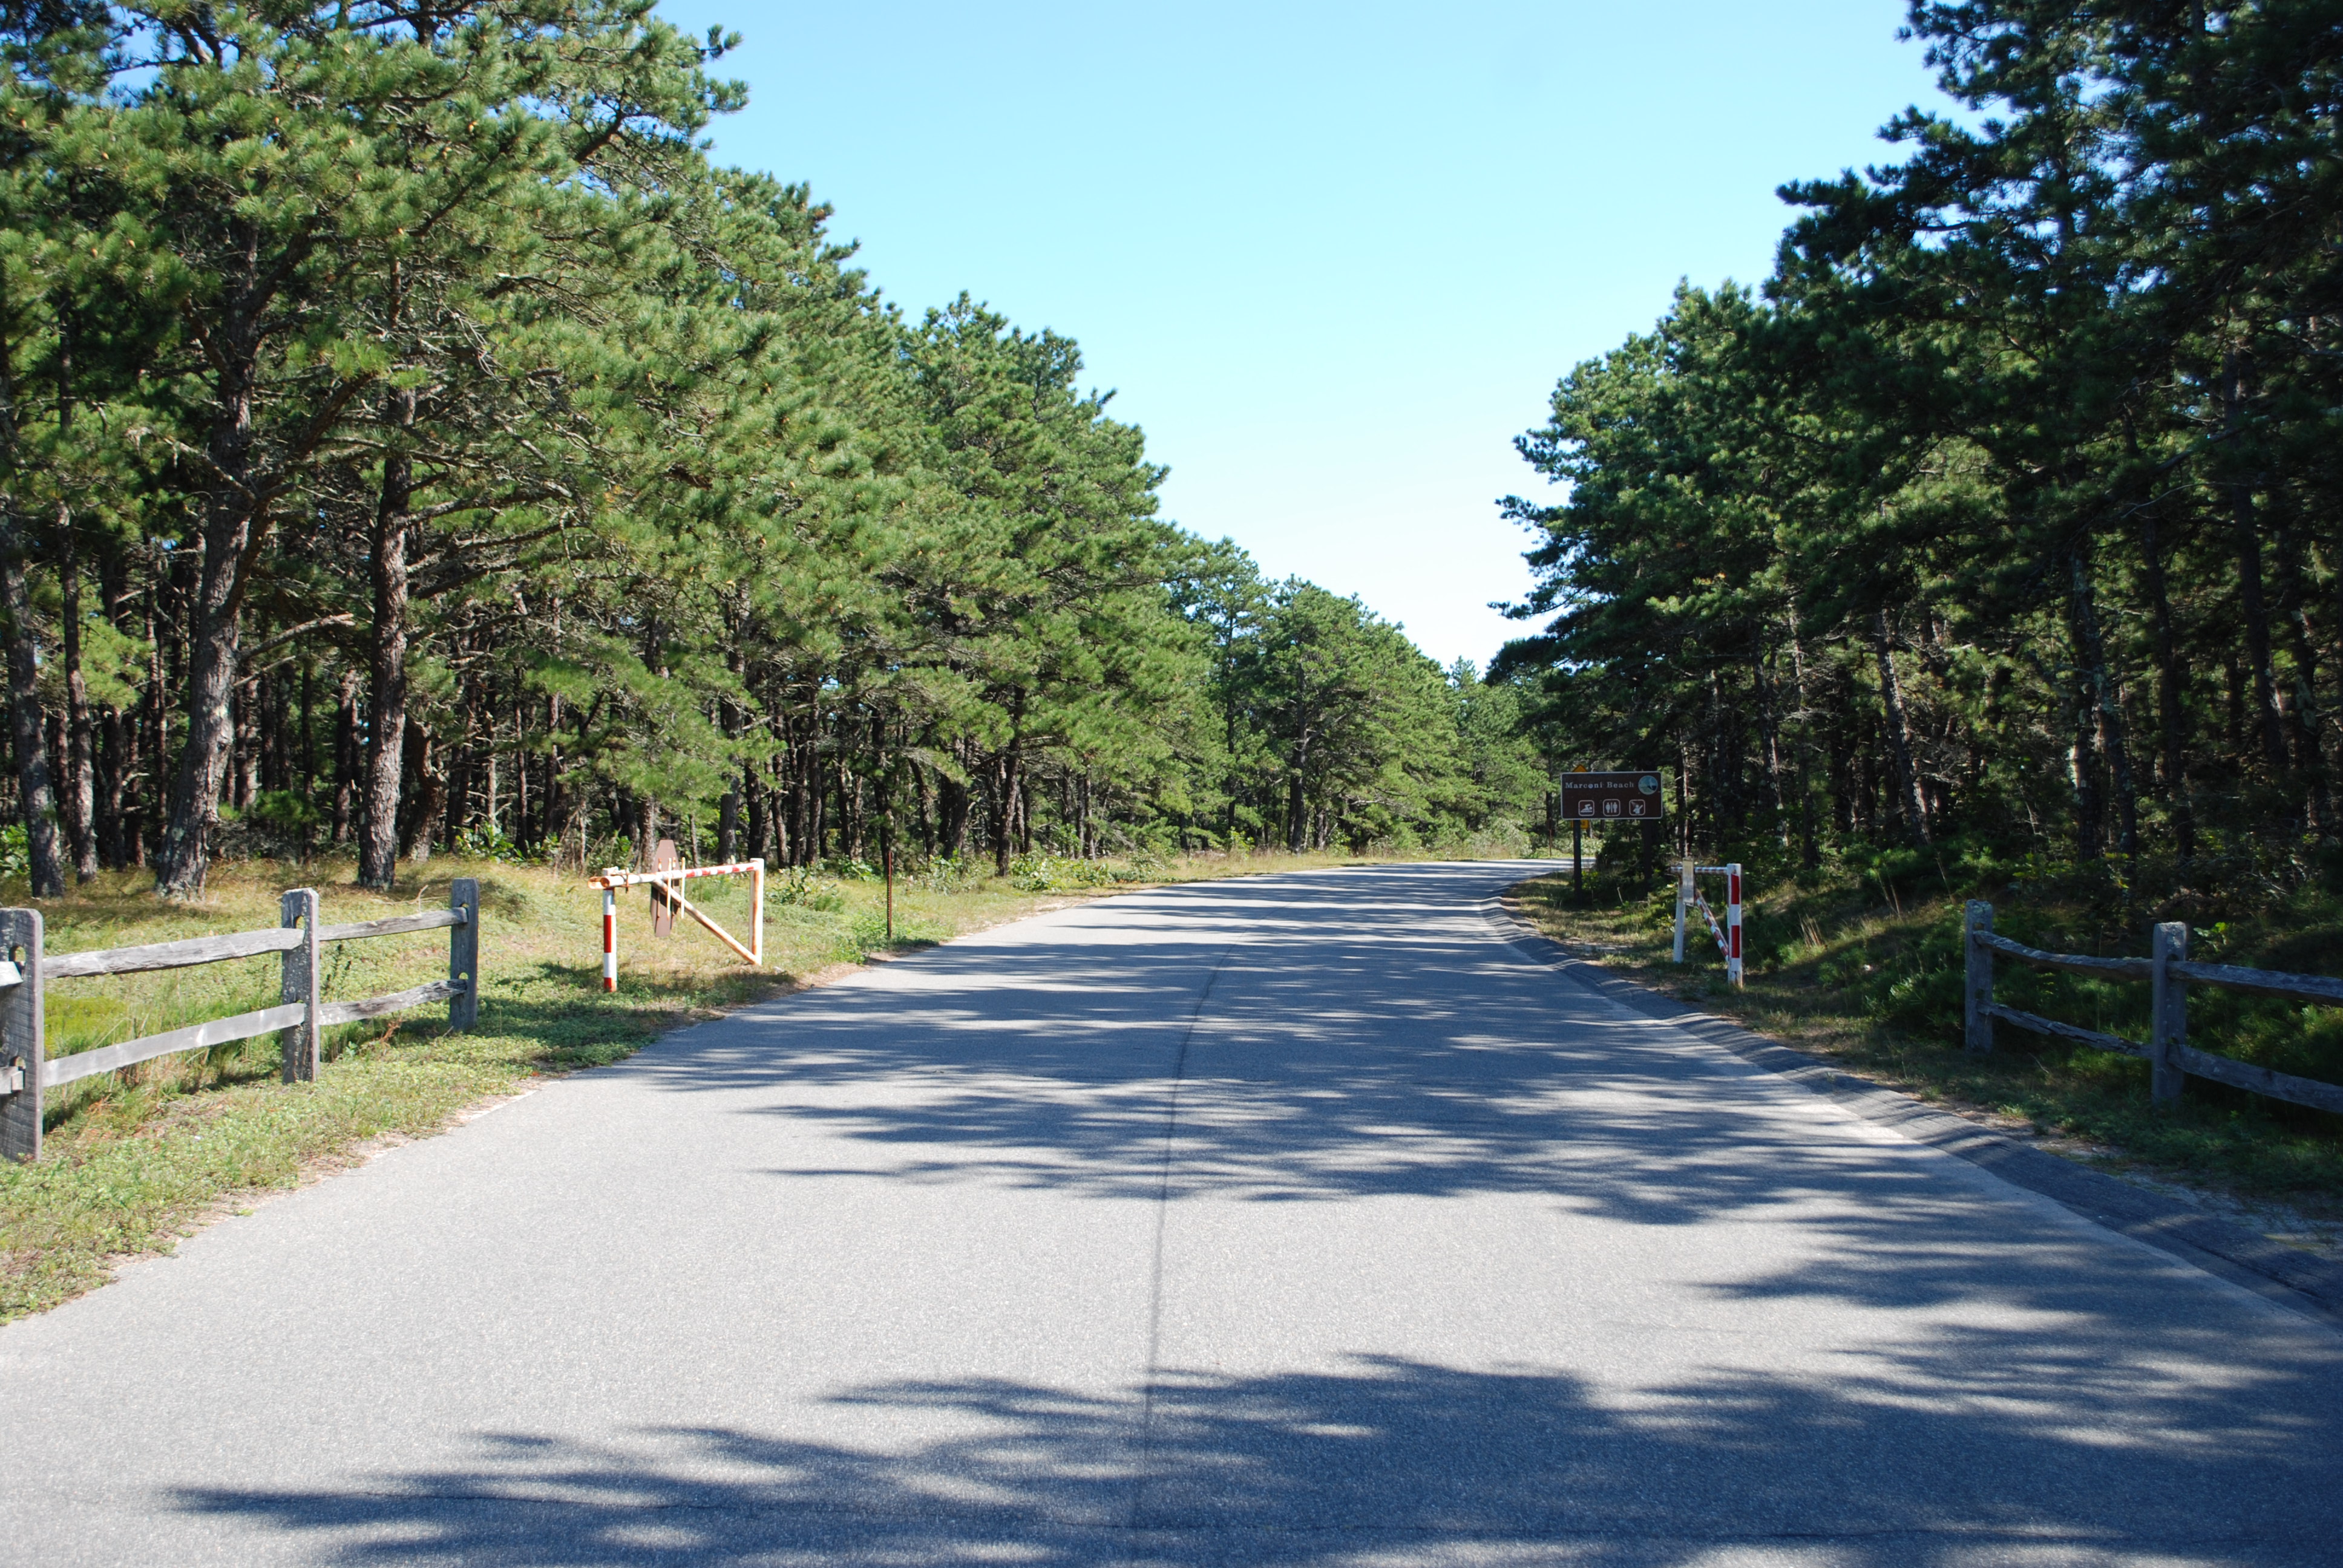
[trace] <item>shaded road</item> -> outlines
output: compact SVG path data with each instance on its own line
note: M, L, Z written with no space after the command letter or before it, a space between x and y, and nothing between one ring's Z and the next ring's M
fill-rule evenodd
M83 1301L0 1332L6 1563L1688 1564L2315 1563L2343 1559L2343 1338L1586 990L1509 942L1484 901L1525 867L1392 867L1192 886L1064 910L690 1030L208 1231Z

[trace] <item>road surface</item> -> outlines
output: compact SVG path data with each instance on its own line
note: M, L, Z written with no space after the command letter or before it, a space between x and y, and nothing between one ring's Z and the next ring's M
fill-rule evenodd
M1605 999L1512 940L1487 900L1529 867L1468 864L1365 869L1191 886L1062 910L689 1030L208 1230L88 1297L0 1332L1 1562L42 1564L1144 1563L1863 1565L2329 1563L2343 1560L2343 1337Z

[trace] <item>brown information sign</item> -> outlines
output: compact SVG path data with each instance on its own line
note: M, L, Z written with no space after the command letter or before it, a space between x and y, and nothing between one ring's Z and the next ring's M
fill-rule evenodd
M1575 822L1659 819L1665 814L1661 776L1656 770L1635 771L1575 772L1560 776L1563 816Z

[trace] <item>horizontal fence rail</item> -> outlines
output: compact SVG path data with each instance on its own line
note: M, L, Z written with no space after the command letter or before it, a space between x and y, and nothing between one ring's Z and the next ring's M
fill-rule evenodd
M297 949L307 940L305 930L296 928L227 934L161 943L45 957L44 971L50 980L156 970L204 964ZM464 913L454 909L324 928L317 933L321 943L407 933L461 924Z
M316 890L296 889L282 896L281 928L54 956L43 954L43 918L33 910L0 910L0 1154L26 1161L39 1158L44 1091L159 1057L275 1033L283 1034L283 1075L288 1082L316 1078L321 1030L446 1000L452 1030L473 1028L478 1017L478 893L476 879L455 879L447 909L336 926L320 925ZM269 954L282 954L280 1004L55 1058L47 1058L44 1042L45 984L52 980L152 971ZM449 930L449 977L377 997L339 1002L322 1000L322 945L437 930Z
M2290 1075L2194 1048L2187 1043L2187 987L2196 984L2321 1005L2343 1006L2343 980L2187 960L2187 926L2177 921L2153 927L2148 958L2105 958L2044 951L1992 932L1992 905L1971 900L1965 910L1965 1043L1971 1051L1991 1051L1996 1021L2104 1050L2142 1058L2152 1063L2154 1099L2165 1102L2178 1099L2190 1075L2305 1106L2343 1114L2343 1086ZM1993 994L1996 954L2040 969L2088 976L2147 981L2152 986L2150 1039L2144 1042L2052 1020L1996 1002Z
M238 1014L101 1048L46 1060L41 1072L42 1088L55 1088L83 1078L131 1066L156 1057L226 1043L297 1027L307 1019L307 1005L293 1003Z

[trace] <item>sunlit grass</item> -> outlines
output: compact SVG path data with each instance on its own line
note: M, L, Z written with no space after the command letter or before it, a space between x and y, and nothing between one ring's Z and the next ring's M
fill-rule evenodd
M2343 1218L2343 1119L2195 1080L2177 1107L2153 1102L2146 1061L1999 1026L1991 1055L1965 1051L1960 1034L1959 902L1905 895L1900 910L1854 885L1828 881L1772 892L1751 907L1745 990L1731 990L1714 946L1694 921L1682 968L1671 960L1673 893L1636 898L1610 879L1574 902L1566 879L1547 879L1520 888L1522 909L1543 930L1632 980L1835 1060L1881 1083L2049 1139L2054 1146L2137 1171L2243 1199L2284 1199L2315 1218ZM2191 1044L2329 1081L2343 1081L2343 1010L2297 1007L2197 988L2190 993ZM2016 1007L2138 1040L2147 1038L2149 988L2142 983L2054 974L2005 962L1997 966L1996 998ZM2057 930L2058 910L2012 911L2020 939L2070 951L2095 945Z

